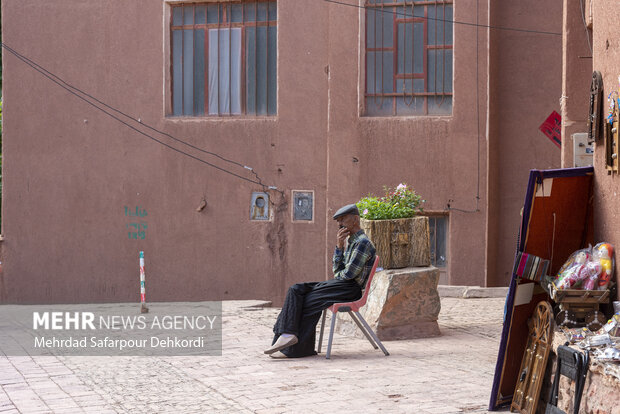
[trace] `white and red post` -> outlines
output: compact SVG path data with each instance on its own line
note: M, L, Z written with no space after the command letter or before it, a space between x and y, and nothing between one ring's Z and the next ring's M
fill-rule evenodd
M140 286L141 308L141 313L148 313L148 307L146 306L145 293L145 273L144 256L144 252L140 250L139 255L140 277Z

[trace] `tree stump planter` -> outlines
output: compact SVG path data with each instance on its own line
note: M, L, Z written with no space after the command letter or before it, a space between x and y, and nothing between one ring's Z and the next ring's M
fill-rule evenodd
M386 269L395 269L407 267L430 266L430 242L428 217L420 216L411 218L383 220L372 220L360 219L360 225L376 248L376 254L380 256L381 260L380 266Z

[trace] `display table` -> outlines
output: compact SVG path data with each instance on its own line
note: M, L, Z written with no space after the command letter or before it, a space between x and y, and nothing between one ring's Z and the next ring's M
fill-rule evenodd
M381 340L392 340L431 337L441 335L437 321L441 307L440 298L437 289L439 278L439 270L432 266L427 267L411 267L378 271L374 276L366 305L360 309L360 313L376 333ZM337 330L341 335L364 337L347 313L338 313Z

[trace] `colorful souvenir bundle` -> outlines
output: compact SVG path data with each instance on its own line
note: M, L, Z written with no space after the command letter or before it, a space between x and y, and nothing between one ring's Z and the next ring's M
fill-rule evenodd
M571 289L594 290L606 290L612 278L614 265L613 252L613 246L609 243L600 243L592 248L590 247L576 251L569 258L560 269L554 284L558 290Z

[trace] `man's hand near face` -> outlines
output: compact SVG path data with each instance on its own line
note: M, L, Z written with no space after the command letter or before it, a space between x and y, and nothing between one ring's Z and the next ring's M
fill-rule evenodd
M337 245L338 249L343 250L346 239L350 236L350 231L345 227L341 227L343 228L340 228L337 234Z

